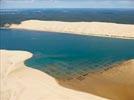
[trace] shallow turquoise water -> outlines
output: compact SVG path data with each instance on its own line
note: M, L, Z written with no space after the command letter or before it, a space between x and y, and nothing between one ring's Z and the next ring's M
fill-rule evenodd
M35 68L45 72L57 78L65 77L69 77L73 75L84 74L87 72L94 71L94 70L108 67L111 65L116 63L134 58L134 40L116 39L110 38L106 38L91 36L85 36L61 33L43 32L31 31L21 30L17 30L1 29L0 32L0 38L1 42L0 49L17 50L25 50L33 53L34 54L32 58L24 62L27 66Z

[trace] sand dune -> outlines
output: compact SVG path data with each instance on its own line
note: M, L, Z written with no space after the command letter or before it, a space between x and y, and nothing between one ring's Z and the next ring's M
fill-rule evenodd
M107 100L105 99L91 94L73 90L72 89L68 89L61 86L60 86L54 78L40 71L30 68L26 67L24 64L24 60L25 60L31 57L32 55L31 53L23 51L14 51L0 50L0 62L1 66L0 67L0 83L1 81L0 87L1 85L0 92L0 96L1 100Z
M71 33L75 34L88 35L100 36L109 37L124 38L128 38L130 39L130 38L134 39L134 25L122 24L111 23L97 22L66 22L52 21L48 21L32 20L27 20L29 21L24 21L20 23L22 24L13 24L9 26L9 28L18 29L25 29L32 30L43 31L60 32Z

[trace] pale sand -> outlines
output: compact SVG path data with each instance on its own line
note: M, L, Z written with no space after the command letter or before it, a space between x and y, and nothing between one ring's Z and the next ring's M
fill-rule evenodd
M122 24L111 23L97 22L68 22L52 21L48 21L32 20L27 20L29 21L24 21L20 23L22 24L13 24L8 27L8 28L17 29L25 29L32 30L43 31L60 32L70 33L84 35L90 35L97 36L110 37L123 38L127 38L131 39L130 38L134 39L134 25Z
M73 90L71 89L65 88L59 85L56 80L52 77L42 72L35 69L30 68L24 65L24 60L25 60L31 57L32 55L31 53L23 51L14 51L0 50L0 73L0 83L1 81L0 87L0 100L107 100L105 99L91 94Z

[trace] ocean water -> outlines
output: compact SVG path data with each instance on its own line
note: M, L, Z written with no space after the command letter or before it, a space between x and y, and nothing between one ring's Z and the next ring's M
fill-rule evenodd
M86 73L98 70L104 68L108 68L112 65L120 62L134 58L134 40L116 39L90 36L86 36L69 34L62 33L44 32L32 31L20 30L0 29L0 49L17 50L23 50L28 51L34 54L32 58L31 58L24 62L27 66L35 68L45 72L57 78L61 78L64 77L69 78L73 76L85 75ZM25 20L38 19L36 20L65 21L69 22L84 21L89 22L93 21L106 22L110 22L126 24L134 24L134 9L9 9L0 9L0 26L4 26L4 24L11 24L13 23L18 24Z
M69 78L73 76L84 75L89 72L92 72L98 70L98 69L107 68L114 64L119 63L126 60L134 59L134 40L120 39L108 38L104 37L86 36L69 34L63 33L47 32L31 31L21 30L1 29L0 32L0 49L15 50L24 50L33 53L33 57L25 61L26 65L33 68L38 69L51 75L55 77L56 78Z

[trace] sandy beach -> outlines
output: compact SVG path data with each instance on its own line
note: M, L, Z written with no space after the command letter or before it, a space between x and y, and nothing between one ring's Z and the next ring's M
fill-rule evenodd
M32 54L28 52L24 51L14 51L0 50L0 62L1 66L0 67L0 78L1 82L0 95L1 100L108 100L101 97L96 96L92 94L82 92L66 88L58 84L56 80L52 77L42 72L35 69L30 68L24 65L24 61L32 56Z
M26 20L28 21L24 21L19 24L4 25L7 26L9 27L7 28L16 29L22 29L31 30L42 31L59 32L69 33L83 35L90 35L95 36L108 37L121 38L130 39L134 39L134 25L124 24L109 23L103 22L68 22L52 21L48 21L32 20Z
M28 67L24 65L24 61L32 56L32 54L28 52L24 51L16 51L0 50L0 57L2 58L0 61L1 65L0 67L1 71L0 72L1 88L0 92L2 100L105 100L109 99L116 100L132 100L134 97L134 79L133 81L134 73L134 60L127 61L117 65L113 66L113 68L104 71L93 73L88 74L81 77L84 77L84 80L80 80L76 78L75 78L71 80L57 80L43 72Z

